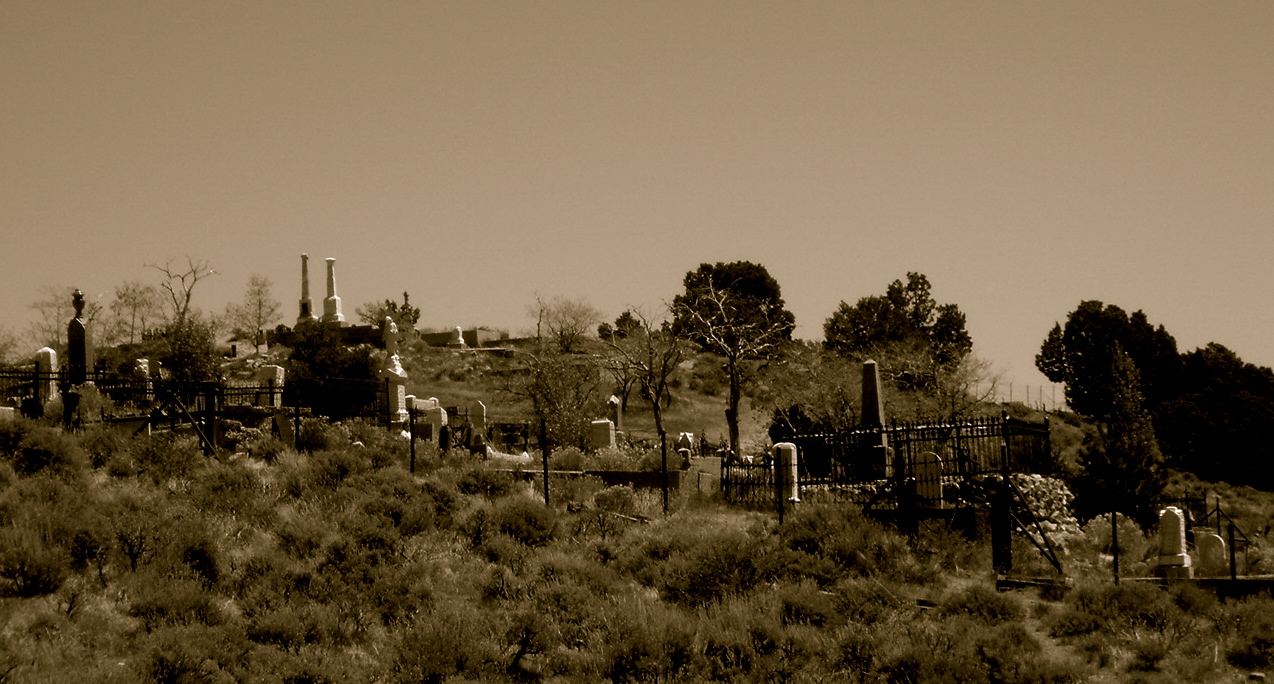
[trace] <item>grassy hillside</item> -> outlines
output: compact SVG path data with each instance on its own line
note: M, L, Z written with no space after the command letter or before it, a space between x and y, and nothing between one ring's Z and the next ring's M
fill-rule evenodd
M417 474L405 471L406 444L367 424L331 425L311 420L300 435L314 453L297 454L251 430L236 431L237 452L206 459L191 439L166 435L128 440L101 430L69 435L47 425L25 422L0 424L0 682L544 682L751 681L820 682L1229 682L1274 661L1274 599L1221 602L1191 587L1159 588L1130 581L1114 587L1104 576L1102 524L1075 531L1066 541L1076 587L1065 596L993 590L987 547L933 527L910 540L843 506L801 506L780 526L773 515L732 509L710 499L679 495L664 516L657 496L587 480L553 480L551 508L536 498L540 484L520 482L484 462L422 451ZM1148 554L1149 543L1129 531L1120 539ZM1023 567L1037 562L1021 543Z

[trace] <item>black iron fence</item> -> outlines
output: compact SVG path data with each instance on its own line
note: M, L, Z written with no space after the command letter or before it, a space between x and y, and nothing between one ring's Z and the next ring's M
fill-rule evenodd
M1050 474L1055 470L1047 423L1034 423L1003 416L968 420L895 423L881 428L853 430L834 434L795 435L785 439L797 445L799 482L803 497L814 494L875 507L893 508L905 482L909 493L936 491L938 483L964 484L966 489L981 476L1015 472ZM766 506L774 503L774 470L768 458L754 464L728 458L722 467L722 492L727 501Z
M272 381L248 380L224 380L212 382L186 382L108 373L89 373L86 378L110 404L110 412L121 414L141 413L175 402L191 413L219 412L228 407L281 407L309 409L312 413L335 419L358 417L387 420L390 386L386 381L333 378L310 382L296 381L277 384ZM54 389L62 396L73 390L68 373L63 371L41 372L31 369L0 370L0 403L23 407L26 413L42 412Z

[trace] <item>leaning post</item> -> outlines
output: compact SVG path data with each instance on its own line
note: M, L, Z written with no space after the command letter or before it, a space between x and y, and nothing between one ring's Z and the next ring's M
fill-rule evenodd
M548 436L547 423L546 419L541 418L540 425L540 444L543 457L543 483L544 497L546 506L550 506L549 477L549 464L550 450L548 442Z
M669 508L669 482L668 477L667 454L666 431L660 430L661 454L662 462L661 481L663 511L667 515Z

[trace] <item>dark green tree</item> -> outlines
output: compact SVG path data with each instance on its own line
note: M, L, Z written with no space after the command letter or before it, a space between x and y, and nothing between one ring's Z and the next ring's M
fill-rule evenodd
M1274 370L1242 361L1233 351L1216 342L1182 356L1183 364L1178 384L1179 394L1160 406L1157 432L1172 465L1193 472L1204 480L1247 484L1263 489L1274 489L1274 446L1268 436L1274 433Z
M1181 362L1174 340L1162 326L1152 327L1143 311L1136 312L1130 317L1121 308L1094 300L1083 301L1069 316L1065 325L1056 324L1047 336L1036 359L1037 368L1052 381L1064 383L1067 401L1073 411L1101 420L1114 411L1117 388L1109 371L1115 362L1114 351L1117 347L1129 356L1138 372L1139 380L1138 390L1152 414L1174 393Z
M931 391L940 385L944 375L952 372L971 354L972 342L966 328L966 317L955 304L940 304L932 297L930 281L924 274L909 271L906 284L897 279L888 285L885 294L863 297L852 306L843 301L824 325L824 345L829 350L856 361L873 358L897 388L907 391Z
M1163 460L1155 435L1151 416L1144 405L1138 371L1130 356L1116 343L1110 352L1111 366L1108 371L1110 406L1094 432L1090 433L1080 456L1083 473L1078 480L1076 505L1081 517L1090 517L1113 510L1129 515L1146 527L1152 526L1155 518L1154 504L1164 485Z
M720 356L729 381L728 403L726 413L731 451L737 454L739 446L739 408L743 386L749 377L752 363L765 358L790 339L795 316L785 308L779 285L762 265L740 261L729 263L703 264L696 270L687 273L683 281L684 293L676 296L672 306L674 334L698 344L702 349Z
M391 299L386 299L378 303L368 303L357 307L356 314L361 322L367 325L380 326L387 316L393 319L400 331L409 331L414 330L421 316L421 310L417 307L410 305L408 292L404 291L401 305Z
M198 382L213 381L219 378L222 358L216 348L213 323L196 314L189 314L172 322L164 329L160 360L161 365L170 372L174 380L185 382Z

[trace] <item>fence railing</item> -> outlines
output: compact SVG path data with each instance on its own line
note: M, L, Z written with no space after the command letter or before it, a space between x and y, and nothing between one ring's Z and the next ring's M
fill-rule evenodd
M918 492L939 481L1013 472L1051 474L1054 468L1047 420L1042 425L1003 416L956 421L945 420L889 424L883 427L824 434L794 435L784 438L798 448L798 476L801 490L860 504L893 507L900 482L914 483ZM774 501L774 472L768 460L758 463L728 461L722 465L722 493L730 502L766 505Z

